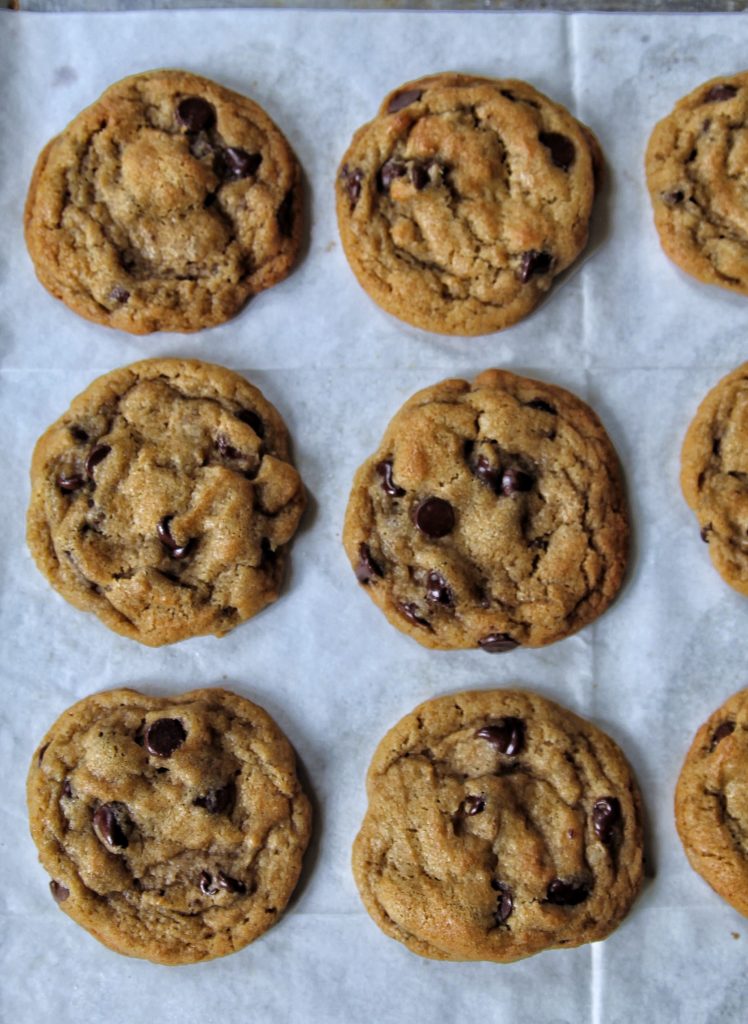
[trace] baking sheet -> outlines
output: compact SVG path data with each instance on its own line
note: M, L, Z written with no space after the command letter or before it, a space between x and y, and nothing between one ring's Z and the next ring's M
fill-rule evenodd
M3 692L0 714L0 859L0 1020L190 1023L523 1020L532 1022L743 1021L746 993L746 923L689 869L672 824L672 791L683 755L698 724L745 680L743 640L748 604L717 577L677 486L679 448L686 426L705 391L746 356L747 300L693 281L668 262L658 247L643 180L643 152L651 126L684 94L708 77L744 68L748 25L740 16L549 15L216 11L94 15L0 14L0 381L3 431L0 478L5 484L0 546ZM364 810L364 774L374 748L386 729L423 698L491 684L529 686L594 720L621 744L639 776L648 812L648 880L632 914L605 943L543 954L514 965L434 963L417 957L379 932L360 904L349 868L349 849ZM408 394L446 376L471 375L490 365L507 367L570 387L597 408L618 448L627 477L636 533L631 570L619 600L596 624L549 648L488 658L483 652L432 653L394 630L356 585L339 542L351 477ZM28 833L23 792L28 761L42 733L70 703L94 691L124 684L161 694L214 683L230 687L264 705L292 739L307 774L316 806L316 835L297 896L280 924L243 952L208 964L165 969L106 950L55 908ZM311 495L311 507L294 547L287 589L277 604L221 641L206 637L155 651L118 636L64 602L37 572L23 543L28 464L35 439L94 376L139 358L168 355L208 358L244 372L279 407L294 437L296 460ZM195 335L125 336L78 319L37 284L22 242L22 206L35 157L47 139L119 76L158 66L186 67L256 98L281 125L305 166L311 210L309 238L301 265L286 282L259 297L232 323ZM383 95L402 81L443 68L525 78L569 108L597 132L609 163L588 256L523 324L484 339L443 338L406 327L380 311L357 286L336 239L332 186L337 163L355 128L373 116Z

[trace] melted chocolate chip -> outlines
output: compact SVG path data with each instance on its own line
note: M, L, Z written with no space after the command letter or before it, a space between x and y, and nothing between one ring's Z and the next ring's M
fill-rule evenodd
M341 170L340 179L343 183L351 205L351 209L354 209L360 197L364 172L361 168L352 170L345 164Z
M242 894L246 892L246 886L244 883L225 874L220 870L217 875L217 882L220 887L231 893L237 893Z
M425 596L428 602L448 606L454 606L454 597L451 589L448 585L446 579L438 572L433 570L428 573L426 581L427 587Z
M49 885L52 896L57 903L61 903L68 899L70 892L68 888L55 880L51 880Z
M395 113L416 102L422 97L423 91L419 89L406 90L395 95L390 101L387 108L388 113Z
M115 302L124 303L128 301L130 297L130 292L126 289L119 285L115 285L111 290L109 294L110 299Z
M189 539L186 544L179 546L170 533L169 525L173 516L166 516L157 524L157 534L162 543L169 549L170 557L180 560L185 557L192 550L193 544L193 539Z
M552 263L552 257L550 253L534 250L530 250L523 253L518 275L521 283L527 283L533 276L546 274L549 271Z
M390 159L383 164L380 169L377 176L377 184L380 192L385 193L389 191L392 181L399 177L405 176L407 172L406 165L394 159Z
M410 176L413 186L419 191L426 187L430 182L430 178L427 165L419 163L413 163L410 170Z
M295 216L294 203L294 190L290 189L285 195L279 207L276 215L278 226L282 236L289 239L293 233Z
M433 632L433 628L429 622L419 614L418 606L414 603L398 602L398 609L411 623L424 627Z
M359 547L359 563L355 570L356 576L359 582L363 584L367 584L375 577L383 578L384 574L382 569L372 556L370 549L367 544L361 543Z
M545 147L549 149L551 158L553 164L567 172L575 160L575 147L573 143L569 138L562 134L554 132L541 132L539 135L539 140Z
M85 471L86 475L89 479L93 479L93 469L111 452L111 446L103 444L98 444L93 447L88 456L85 465Z
M709 89L705 95L702 102L707 103L720 102L728 100L734 97L737 93L737 88L731 85L725 84L717 84Z
M473 473L479 480L487 485L498 494L501 488L502 472L500 467L494 467L484 455L479 455L476 459L470 462L470 468Z
M616 831L621 822L621 812L619 799L612 797L604 797L596 801L592 810L592 817L593 829L597 837L608 846L613 839Z
M72 474L68 475L60 475L57 479L58 487L65 492L72 492L77 490L85 485L85 478L79 474Z
M712 735L710 749L712 752L722 740L733 733L735 729L735 722L725 721L719 725Z
M685 197L683 191L679 190L674 190L672 191L662 193L662 199L665 204L672 207L681 203Z
M80 443L88 442L90 436L86 430L78 425L69 427L70 433L74 440Z
M519 642L513 639L509 634L503 633L492 633L478 640L478 646L488 653L504 653L514 649L519 646Z
M106 803L100 805L93 814L93 826L98 838L106 845L116 848L123 849L128 847L129 843L124 827L129 821L127 810L121 803Z
M511 496L516 493L527 492L532 488L534 481L533 477L521 470L515 467L510 467L503 473L501 483L501 489L504 496Z
M393 465L392 460L383 460L376 465L376 471L382 478L382 489L389 495L393 497L400 497L405 495L405 490L394 483L392 472Z
M190 132L196 132L208 129L215 123L215 110L209 102L200 97L187 97L179 102L176 109L176 116L179 123Z
M211 790L204 796L199 797L194 800L192 804L203 808L211 814L228 813L232 810L235 802L236 794L236 789L234 783L230 781L223 787L219 789Z
M557 414L557 410L551 404L544 400L539 398L535 398L524 404L528 407L549 413L555 415Z
M504 755L511 757L517 756L522 750L524 746L524 721L514 717L507 717L492 725L483 727L474 734L476 738L482 739L488 742Z
M62 796L68 799L72 798L73 794L72 788L69 780L65 778L62 788Z
M557 878L549 883L546 896L547 902L561 906L573 906L582 903L590 894L589 887L585 884L572 881L567 882Z
M461 804L460 809L460 813L465 816L473 816L482 813L485 808L485 798L474 795L468 795Z
M202 871L199 877L199 887L202 893L207 896L215 895L218 891L218 887L213 885L213 879L211 874L206 871Z
M701 540L705 543L709 543L709 534L712 528L710 524L705 526L701 529L700 534Z
M258 153L249 153L243 149L236 147L225 147L216 156L215 163L216 171L224 180L237 180L249 177L255 173L262 162L262 155Z
M413 519L418 529L428 537L435 539L445 536L451 532L455 524L454 510L449 502L443 499L435 497L423 499L415 508L413 514Z
M264 439L265 435L265 425L259 415L250 410L242 410L235 414L238 419L251 427L259 438Z
M493 889L501 894L497 900L496 922L500 925L505 923L511 915L513 911L513 897L510 888L505 884L493 879L491 884Z
M241 452L230 444L228 439L224 434L219 434L216 439L215 444L221 457L229 459L236 459L241 458Z
M178 719L162 718L151 723L145 730L145 746L152 755L164 758L169 758L180 745L185 741L187 734L182 724Z

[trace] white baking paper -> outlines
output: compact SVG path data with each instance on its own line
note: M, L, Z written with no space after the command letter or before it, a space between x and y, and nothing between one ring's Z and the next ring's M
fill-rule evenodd
M673 785L694 730L729 694L747 683L745 664L748 604L717 577L677 485L681 437L702 396L723 374L748 357L748 300L696 282L671 265L658 246L644 183L643 154L649 131L680 97L708 77L745 68L748 27L744 16L694 16L204 11L114 15L0 14L0 338L2 529L0 533L1 692L0 711L0 1020L10 1022L152 1024L475 1022L627 1024L636 1021L725 1023L745 1021L747 924L690 870L676 836L672 814ZM364 777L371 754L384 732L419 701L455 690L495 684L529 686L592 719L619 741L637 772L646 801L648 878L643 893L622 927L603 944L546 953L514 965L436 963L419 958L381 933L362 909L349 868L349 849L365 808ZM341 524L353 470L375 447L390 417L411 392L447 376L472 375L490 365L509 367L572 388L599 410L625 466L635 528L632 564L622 595L597 624L550 648L500 655L430 652L392 628L356 584L340 545ZM50 724L71 702L97 690L125 684L160 694L211 684L230 686L265 706L294 742L314 796L317 829L298 894L281 922L251 947L217 962L181 968L159 967L111 953L56 909L28 833L23 787L31 752ZM37 437L94 376L140 358L168 354L206 358L245 372L277 406L289 425L311 506L294 546L288 582L281 601L222 640L205 637L155 651L119 637L57 596L34 567L23 540L30 454ZM45 142L118 77L158 66L187 67L257 99L283 128L305 167L311 211L309 237L301 264L286 282L260 296L232 323L194 335L126 336L86 322L49 296L35 279L22 239L22 209L34 160ZM383 95L404 80L442 69L525 78L568 107L598 133L608 166L588 256L524 323L482 339L443 338L407 327L380 311L357 285L343 257L333 216L335 168L355 128L373 116Z

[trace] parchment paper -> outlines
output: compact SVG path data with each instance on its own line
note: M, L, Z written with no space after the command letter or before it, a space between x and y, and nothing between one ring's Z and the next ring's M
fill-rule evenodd
M0 1016L5 1022L276 1022L515 1021L520 1022L743 1021L746 991L746 923L689 869L672 821L672 788L694 730L717 705L748 681L744 668L748 604L717 577L678 487L679 448L687 425L706 389L748 356L746 299L686 278L660 251L644 186L643 151L652 125L701 80L745 67L748 24L742 16L602 16L211 11L117 15L0 15L0 310L3 516L0 537L2 648L0 851ZM364 810L364 774L383 732L421 700L460 689L517 683L537 690L599 723L621 744L638 774L648 809L648 877L643 894L622 927L603 944L542 954L513 966L437 963L418 958L379 932L361 907L349 868L349 849ZM636 536L631 570L621 597L597 624L552 647L503 655L429 652L392 628L356 584L340 545L341 520L354 469L375 447L391 415L413 391L448 376L471 375L490 365L504 366L570 387L597 408L615 442L627 476ZM229 686L263 704L290 736L308 776L316 805L316 836L297 897L280 923L254 945L222 961L165 969L106 950L55 908L28 833L23 786L31 753L45 730L70 703L94 691L125 684L162 694L213 683ZM94 376L142 357L175 354L211 359L246 373L282 411L294 438L296 460L312 498L281 601L221 641L208 637L153 651L118 636L58 598L35 568L23 542L28 466L35 439ZM108 85L126 74L159 66L187 67L256 98L282 126L305 167L311 211L309 241L301 264L288 281L259 297L233 323L198 334L131 337L85 322L47 295L35 278L22 241L22 206L34 161L43 144ZM563 103L598 133L609 164L588 257L527 321L484 339L447 339L409 328L382 313L357 285L343 257L334 220L332 184L338 161L356 127L373 116L384 93L408 78L446 68L524 78Z

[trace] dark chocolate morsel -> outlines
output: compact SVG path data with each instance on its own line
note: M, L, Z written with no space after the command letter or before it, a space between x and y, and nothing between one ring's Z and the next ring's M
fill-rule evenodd
M725 721L719 725L712 735L710 749L712 752L722 740L733 733L735 729L735 723L730 721Z
M224 147L217 156L218 171L223 178L236 180L245 178L254 174L262 162L262 155L258 153L249 153L243 149L236 147Z
M575 906L587 899L590 894L589 888L586 884L555 878L548 884L546 897L547 902L561 906Z
M527 283L533 276L546 274L550 269L552 262L552 257L550 253L534 250L529 250L523 253L519 270L519 278L522 283Z
M500 467L494 467L484 455L479 455L475 460L470 463L471 472L482 482L486 484L498 494L501 488L502 471Z
M473 816L482 813L485 808L485 798L474 795L467 795L461 805L459 812L465 816Z
M360 583L365 584L369 582L375 577L383 578L384 572L377 562L373 558L369 546L363 542L359 546L359 563L355 570L356 576Z
M71 435L75 441L82 443L89 441L89 435L86 430L78 425L74 425L69 428Z
M111 300L121 303L124 303L128 301L130 297L130 291L119 285L115 285L111 290L109 294Z
M57 483L60 489L65 492L72 492L77 490L85 485L85 478L80 474L72 474L70 475L60 475L57 479Z
M98 444L93 447L88 456L85 465L85 471L86 475L89 479L93 479L93 469L111 452L111 446L103 444Z
M551 404L544 400L539 398L535 398L526 403L526 406L535 409L549 413L554 415L557 414L557 410Z
M72 788L69 779L65 779L63 783L62 790L62 796L68 799L72 798L73 794Z
M259 415L250 410L242 410L235 414L238 419L250 426L261 440L265 437L265 426Z
M504 924L511 915L513 911L513 897L510 888L504 883L493 880L491 884L493 889L501 894L497 899L497 907L496 918L497 924Z
M383 460L376 465L376 471L382 478L382 489L389 495L393 497L400 497L405 495L405 490L394 483L392 472L393 460Z
M199 888L204 895L210 896L215 895L218 891L218 887L214 885L212 875L206 871L202 871L199 877Z
M237 459L241 457L241 452L229 443L228 438L223 434L219 434L216 439L215 443L220 455L224 458L231 459Z
M172 516L165 516L157 525L157 534L162 543L169 549L170 557L180 561L184 557L192 550L193 542L192 538L187 541L186 544L180 546L174 539L170 531L169 526Z
M427 536L434 539L443 537L451 532L455 524L455 515L451 504L446 500L436 497L431 497L423 500L414 508L413 519L418 529Z
M362 183L364 176L364 171L359 168L351 170L346 163L341 170L340 179L343 183L351 205L351 209L354 209L361 194Z
M68 899L70 892L68 888L55 880L51 880L49 884L50 890L53 897L57 903L61 903Z
M506 89L502 89L500 92L502 96L503 96L512 102L517 102L517 98L514 93L510 90Z
M700 534L701 540L705 543L709 543L709 534L711 531L711 524L705 526L701 529Z
M539 140L550 152L551 159L553 164L567 172L575 160L575 147L572 141L565 135L555 132L541 132L539 135Z
M664 192L661 197L664 203L669 206L675 206L681 203L685 197L683 191L679 190L671 190L673 191Z
M234 783L230 780L226 785L219 789L210 790L206 795L197 798L192 802L195 805L203 808L211 814L228 813L232 810L235 802L236 790Z
M400 612L412 623L423 627L433 632L433 628L429 622L419 614L418 607L415 603L398 602L397 606Z
M504 496L511 496L516 493L529 491L532 487L534 480L532 476L521 470L515 467L509 467L503 474L501 484L502 492Z
M592 808L592 817L593 829L597 837L605 844L609 844L613 838L616 827L621 823L621 812L619 799L612 797L605 797L597 800Z
M246 892L246 886L244 883L225 874L220 870L217 875L217 882L220 887L231 893L237 893L242 894Z
M106 803L100 805L93 814L93 825L98 838L107 846L122 849L127 848L129 844L123 825L128 821L127 809L120 803Z
M476 738L482 739L488 742L504 755L511 757L517 756L524 747L524 721L515 717L506 717L491 725L483 727L474 734Z
M395 113L416 102L422 97L423 91L419 89L410 89L396 94L390 101L387 108L388 113Z
M380 168L377 178L377 182L379 191L385 193L389 191L392 181L399 177L406 175L407 171L406 165L394 159L389 159Z
M215 120L215 110L209 102L200 97L187 97L179 102L176 109L177 121L190 132L196 132L207 129L212 126Z
M519 642L513 639L509 634L503 633L492 633L478 640L478 646L488 653L504 653L514 649L519 646Z
M430 603L450 606L454 606L454 596L445 578L437 570L433 570L428 573L426 581L427 586L426 593L426 598Z
M427 167L423 164L419 163L413 163L410 172L411 181L416 190L421 190L429 184L430 179Z
M145 746L152 755L164 758L170 757L186 738L187 734L182 724L178 719L162 718L151 723L145 730Z
M711 87L704 97L702 102L707 103L720 102L728 100L734 97L738 91L736 87L728 84L718 84Z
M294 206L294 190L290 189L286 194L281 202L276 215L278 226L282 236L289 239L293 233L295 213Z

